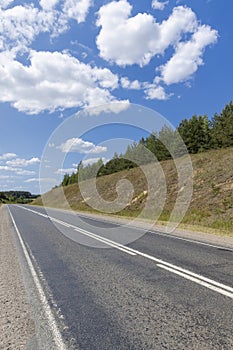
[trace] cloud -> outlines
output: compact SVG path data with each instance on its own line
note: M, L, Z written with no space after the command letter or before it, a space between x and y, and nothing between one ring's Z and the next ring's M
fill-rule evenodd
M169 84L186 81L203 63L203 54L207 46L217 41L213 38L201 45L201 39L197 37L202 27L209 28L210 32L217 34L214 30L207 26L201 25L192 9L186 6L175 6L168 17L160 22L149 13L142 13L132 14L133 7L127 0L111 1L99 7L96 24L100 28L96 40L100 56L105 60L123 67L136 64L143 67L159 56L165 58L165 51L170 49L173 56L156 70L161 73L160 80L148 87L149 82L144 83L124 77L120 79L109 68L100 68L92 64L84 64L66 52L38 52L30 48L33 42L43 33L51 39L67 31L75 21L79 24L85 21L91 8L94 4L94 0L41 0L34 2L14 3L10 0L0 0L0 102L8 102L19 111L29 114L38 114L44 111L52 112L69 108L83 108L93 106L98 107L91 114L98 114L102 111L98 106L104 105L117 100L112 91L118 88L137 90L144 89L146 98L167 99L168 95L161 84ZM169 1L151 0L151 7L156 10L163 10ZM189 58L186 52L190 47L192 54ZM179 71L184 61L185 63L183 72ZM78 40L74 40L79 46L83 46ZM122 101L122 107L129 101ZM173 67L178 70L173 73Z
M11 177L8 175L0 175L0 179L9 179Z
M137 64L143 66L149 63L152 57L159 54L163 54L166 49L180 40L185 33L193 32L198 24L195 13L189 8L182 6L175 7L169 18L161 23L157 23L155 18L150 14L140 13L133 17L131 16L132 6L125 0L121 0L117 2L114 1L101 7L98 14L97 26L102 27L97 37L96 42L101 57L108 61L114 62L120 66Z
M21 51L25 51L29 45L33 42L38 35L42 33L47 33L52 37L57 36L69 29L69 21L74 18L79 23L84 22L91 6L92 6L92 0L40 0L39 3L40 6L36 7L36 2L27 3L8 7L14 1L8 0L2 0L0 6L1 10L0 15L0 41L3 50L14 49L15 52Z
M157 0L153 0L152 3L152 8L158 10L164 10L165 6L169 3L169 1L161 2Z
M130 103L129 100L124 100L120 101L113 101L107 104L101 104L97 106L85 109L84 112L85 114L90 115L98 115L101 113L113 113L117 114L123 111L128 109L130 107Z
M18 158L11 160L10 160L5 163L9 166L14 167L27 167L27 166L36 164L40 163L40 159L35 157L32 158L27 160L25 159Z
M91 6L92 6L92 0L67 0L64 2L63 13L69 18L74 19L79 23L84 22Z
M148 82L130 81L126 76L120 79L121 86L125 89L139 89L144 88L145 98L150 99L166 100L173 94L167 94L163 85L164 84L168 85L186 81L196 72L199 66L204 64L203 59L203 55L206 47L217 42L218 32L207 25L201 25L191 8L184 6L175 6L168 18L159 23L149 14L143 13L139 13L134 16L131 15L132 7L127 0L119 0L118 2L114 1L102 6L98 13L98 19L96 23L101 29L97 37L96 41L101 57L110 62L113 62L120 66L137 64L142 67L148 64L154 56L162 56L168 48L172 48L173 52L167 62L154 69L162 74L160 76L156 76L152 85ZM168 2L152 1L153 8L162 10Z
M61 146L57 147L64 153L72 152L76 152L84 154L89 154L89 153L93 154L105 152L107 151L107 147L102 146L94 145L94 143L87 141L85 141L79 138L72 138L70 139L69 139L64 143Z
M64 168L66 169L60 168L62 169L59 169L54 173L57 174L61 175L70 174L74 172L77 172L77 168Z
M0 157L0 161L5 160L6 160L17 157L18 156L14 153L4 153L6 154L2 154Z
M30 178L24 181L25 183L40 182L48 182L52 183L57 181L56 179L52 178Z
M146 99L153 100L153 99L162 100L166 100L172 95L167 94L162 86L158 86L151 84L152 85L147 85L149 86L145 89Z
M16 174L19 175L26 175L24 176L35 175L36 174L35 171L31 171L22 169L17 169L16 167L15 171L16 169Z
M160 25L160 38L157 49L157 53L163 54L166 49L170 46L175 46L178 42L182 41L184 34L192 33L196 31L198 27L198 21L196 15L192 10L193 9L183 6L179 6L174 8L173 9L172 14L168 18L168 19L163 21Z
M101 7L98 14L97 26L101 27L100 33L97 37L96 42L98 48L100 52L100 56L106 60L114 62L121 66L130 65L136 63L142 66L148 63L154 54L153 48L159 39L159 27L151 15L144 13L139 13L134 17L130 17L132 6L125 0L121 0L117 2L115 1Z
M15 52L28 50L27 48L35 39L40 33L48 33L52 36L57 35L67 30L67 20L57 11L40 10L32 4L19 5L8 8L4 10L0 11L0 33L1 50L8 50L13 49Z
M35 171L23 170L25 169L17 168L13 167L5 165L6 166L0 166L0 170L2 171L13 172L18 175L34 175L35 173Z
M126 77L122 77L120 81L121 82L121 86L126 89L139 90L141 89L141 83L137 80L131 81Z
M202 56L207 45L213 44L217 41L218 35L217 31L210 28L209 26L204 25L199 27L197 31L193 35L190 41L179 43L177 46L175 53L169 61L164 65L160 68L161 72L162 80L168 85L185 81L191 77L197 70L199 66L204 64Z
M0 88L1 90L0 101L5 102L10 102L14 107L20 111L32 114L36 114L45 110L53 111L57 109L61 109L75 107L92 106L104 104L115 100L109 90L117 88L118 82L118 77L106 68L91 67L90 65L82 63L77 59L65 53L53 52L41 52L31 51L30 56L30 65L26 66L17 61L12 57L12 53L6 52L0 54Z
M185 6L178 6L174 8L170 16L159 24L150 14L140 13L131 17L132 6L125 0L111 2L101 7L98 14L97 26L101 27L99 34L96 41L101 57L108 61L113 62L121 66L137 64L142 67L150 62L153 57L157 55L163 55L166 50L170 47L174 48L174 53L168 61L157 69L161 72L161 76L156 78L153 84L145 83L141 83L136 80L131 83L127 77L122 77L120 81L122 87L126 89L139 89L144 87L145 95L147 99L153 99L166 100L170 95L166 93L164 87L160 85L162 82L168 85L185 81L191 77L203 63L203 54L207 46L216 42L218 34L217 31L206 25L200 25L194 12L189 8ZM152 6L157 9L163 9L167 2L153 1Z
M40 0L39 3L40 5L43 9L48 11L49 10L55 9L54 8L59 2L59 0Z
M7 8L14 0L1 0L0 3L0 8L3 9Z

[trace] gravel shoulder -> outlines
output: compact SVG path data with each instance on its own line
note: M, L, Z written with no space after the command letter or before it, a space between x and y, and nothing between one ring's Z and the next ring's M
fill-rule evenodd
M28 348L29 344L35 333L35 329L34 322L31 315L31 309L25 289L23 277L17 252L13 237L13 231L6 206L1 206L0 209L0 287L0 306L1 314L0 321L0 350L15 350Z

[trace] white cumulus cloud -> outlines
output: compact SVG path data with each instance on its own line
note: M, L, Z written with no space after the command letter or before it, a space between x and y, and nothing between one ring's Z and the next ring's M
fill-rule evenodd
M169 85L175 83L183 82L190 78L197 70L200 65L204 64L203 55L207 46L216 43L218 35L217 31L206 25L201 25L196 15L192 9L186 6L175 6L168 18L159 23L152 15L145 13L138 13L132 17L132 5L126 0L120 0L118 1L113 1L101 7L98 13L98 18L96 24L100 27L100 31L96 39L97 46L101 57L109 62L113 62L120 66L123 66L136 64L142 67L148 64L156 56L162 57L167 49L171 48L172 52L169 59L164 64L159 67L155 66L155 70L160 71L160 76L156 76L152 85L148 82L131 81L126 77L121 77L120 82L121 86L126 89L137 89L144 88L145 95L147 99L154 99L165 100L172 95L166 93L163 83ZM153 0L152 5L153 8L163 10L168 1L163 2Z
M0 9L3 9L8 7L14 0L0 0Z
M154 99L161 100L167 100L170 96L170 95L166 93L164 88L162 86L158 86L151 84L152 85L148 85L146 89L145 88L146 99L150 99L150 100Z
M141 83L137 80L130 81L127 77L122 77L120 81L121 82L121 86L126 89L136 90L140 90L141 88Z
M57 33L61 32L67 29L66 22L64 22L64 19L60 20L60 14L55 11L43 11L33 5L35 4L26 4L24 5L19 5L5 9L4 11L0 11L0 42L2 43L0 48L3 50L13 49L15 51L25 50L34 40L40 33L50 33L52 36L55 32Z
M75 107L92 106L104 104L115 100L109 90L117 88L118 83L118 77L106 68L92 67L65 53L55 52L41 52L31 51L30 56L30 65L26 66L14 59L11 52L0 53L0 101L5 102L10 102L17 110L31 114L35 114L46 110L53 111L57 109L61 109Z
M89 153L93 154L105 152L107 151L107 147L103 146L98 146L91 142L82 140L81 138L72 138L70 139L69 139L65 142L61 144L62 145L58 147L63 153L74 152L78 152L84 154L89 154Z
M104 104L100 104L94 107L85 109L84 112L85 114L90 115L98 115L103 112L106 113L113 113L117 114L123 111L128 109L130 107L130 103L129 100L123 100L119 101L115 101L110 103Z
M13 167L25 167L36 164L40 163L40 159L36 157L33 157L33 158L26 160L28 159L19 158L15 158L17 159L10 160L6 162L7 165Z
M100 52L100 56L106 60L114 62L121 66L130 65L136 63L142 66L148 63L154 54L154 48L159 38L159 29L158 25L150 14L140 13L133 17L130 17L132 6L125 0L121 0L117 2L115 1L101 7L98 13L97 27L98 26L102 27L96 40L97 46Z
M40 33L48 33L51 37L58 36L69 29L69 24L71 19L75 19L79 23L84 22L92 4L92 0L40 0L38 3L34 2L28 3L26 2L12 6L13 1L9 0L1 0L0 5L0 49L6 50L11 48L15 51L25 51Z
M0 167L0 171L13 172L18 175L33 175L36 173L33 171L31 171L19 168L9 166L5 165L1 165Z
M75 19L78 23L84 22L91 6L92 6L92 0L65 0L63 10L64 14L69 18Z
M162 80L168 85L181 82L186 80L190 78L197 70L199 66L204 64L202 56L206 47L207 46L216 42L218 36L217 31L212 29L208 26L203 25L198 28L197 32L195 32L190 40L186 42L182 42L178 44L175 52L171 59L164 65L160 68L161 72Z
M165 6L170 2L168 1L162 2L157 0L153 0L152 3L152 8L158 10L164 10Z
M14 153L4 153L6 154L2 154L0 157L0 161L5 160L6 160L17 157L18 156Z
M100 52L100 56L106 60L114 62L121 66L136 64L143 66L149 63L152 57L158 54L163 54L166 49L180 40L185 33L193 32L197 28L198 22L195 14L190 8L182 6L175 7L169 18L161 23L156 22L156 20L152 15L144 13L139 13L135 16L131 16L132 6L125 0L121 0L115 3L115 1L101 7L98 13L97 26L102 27L96 40L97 46Z
M59 0L40 0L39 2L41 7L45 10L52 10L59 2Z

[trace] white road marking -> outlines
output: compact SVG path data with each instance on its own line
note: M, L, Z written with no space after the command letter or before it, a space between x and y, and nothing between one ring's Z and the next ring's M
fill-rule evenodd
M134 224L127 224L128 229L129 228L136 229L154 234L160 236L164 236L173 239L182 240L180 241L185 241L196 244L210 247L218 249L226 249L229 251L233 252L233 248L216 245L209 243L200 241L193 239L176 236L175 234L171 234L152 230L141 227ZM112 220L99 218L93 218L83 214L77 213L73 213L72 211L66 210L58 209L56 210L61 211L64 213L68 212L69 214L72 213L73 215L77 215L91 220L99 222L99 221L103 221L107 223L111 223L116 225L120 227L123 225L119 223ZM37 213L42 216L47 217L49 216L38 212L31 210L27 208L23 207L26 211L27 210ZM52 209L54 208L50 208L48 209ZM20 207L19 205L16 206Z
M130 255L135 256L136 254L136 253L129 251L127 247L112 241L106 239L99 236L97 236L89 232L83 232L85 231L78 228L75 228L75 232L76 231L82 234L92 238L112 247L122 251Z
M125 246L114 241L112 241L106 238L98 236L93 233L89 232L71 224L69 224L61 220L51 217L47 215L42 214L34 210L20 206L16 206L24 209L28 211L39 215L49 219L52 221L62 225L69 228L72 228L78 232L92 238L101 242L107 245L122 251L128 254L133 256L136 255L135 253L128 250L128 247Z
M159 236L162 236L183 241L185 241L196 244L210 247L218 249L226 249L229 251L233 252L233 249L229 247L220 246L205 242L189 238L181 237L177 236L176 234L172 234L166 233L144 228L136 225L137 224L126 224L128 228L138 229L142 231L148 232ZM71 212L73 211L67 210L58 209L56 210L60 211L64 213L68 212L70 214L75 215L95 221L99 222L100 221L114 224L117 226L121 227L123 225L113 220L110 220L109 217L105 218L99 217L101 218L94 218L87 215L81 214L79 212L75 213ZM54 208L49 208L52 209Z
M231 293L223 289L216 287L216 286L209 283L205 282L202 280L191 276L174 269L168 267L161 264L157 264L157 266L164 269L169 271L182 277L198 284L219 293L232 299L233 299L233 293ZM226 285L225 287L227 287Z
M144 257L157 263L156 265L161 268L178 275L184 278L192 281L207 288L233 299L233 288L198 274L194 273L193 272L175 265L162 260L145 253L139 251L123 245L119 243L100 236L88 231L82 229L78 227L60 220L44 215L47 218L60 224L72 228L78 232L97 240L131 255L136 255ZM17 206L23 209L30 211L36 214L42 214L35 211L21 206Z
M45 314L50 326L51 331L53 336L53 339L57 349L62 350L66 350L66 347L64 343L60 332L57 324L50 307L47 299L43 290L43 288L38 277L35 269L32 262L25 245L22 239L21 235L17 226L10 210L8 206L9 213L20 243L27 262L32 276L36 287L38 292L39 297Z

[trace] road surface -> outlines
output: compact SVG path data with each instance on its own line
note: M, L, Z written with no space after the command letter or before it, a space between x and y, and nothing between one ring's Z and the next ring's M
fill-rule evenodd
M54 349L112 350L123 349L141 350L178 349L233 349L233 250L217 246L206 245L179 239L154 232L148 232L143 235L136 228L125 227L99 219L92 219L69 212L58 210L49 210L49 217L44 208L26 206L10 205L9 210L17 239L25 258L24 264L28 265L43 311L43 317L47 318L49 326L47 332L53 337Z

